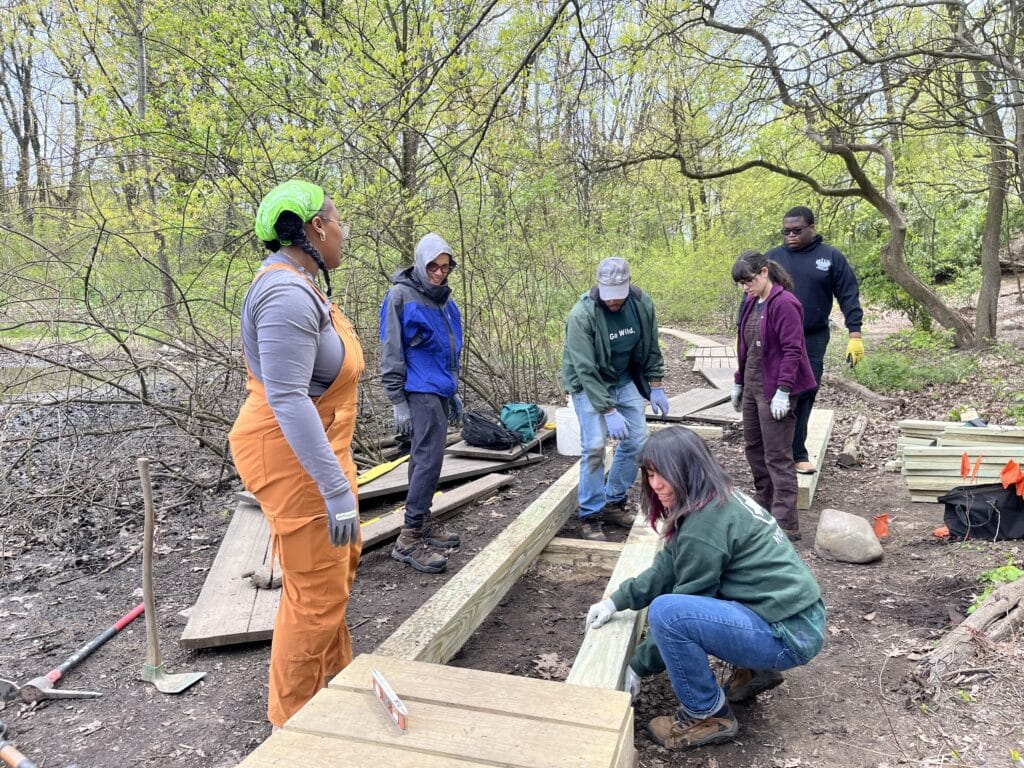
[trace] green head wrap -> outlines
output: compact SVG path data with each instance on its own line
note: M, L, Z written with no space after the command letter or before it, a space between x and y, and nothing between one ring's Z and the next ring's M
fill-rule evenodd
M310 221L322 208L325 196L324 190L319 186L302 180L292 179L276 186L264 197L258 208L255 220L255 234L264 242L279 240L282 245L291 245L290 241L280 240L276 230L276 223L281 213L288 210L299 216L304 223Z

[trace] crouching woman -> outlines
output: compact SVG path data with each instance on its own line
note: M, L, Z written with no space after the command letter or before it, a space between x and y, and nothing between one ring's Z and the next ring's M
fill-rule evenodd
M694 432L678 426L651 435L638 458L642 473L641 504L646 517L667 541L650 568L623 583L611 597L590 607L586 629L601 627L619 610L648 608L649 633L629 662L625 684L635 698L642 678L666 670L680 705L675 713L653 719L646 728L654 742L674 750L730 741L739 730L729 703L745 700L782 683L781 671L808 663L820 650L824 642L825 610L816 580L771 515L741 491L734 490L729 476ZM723 690L708 662L711 655L735 667Z

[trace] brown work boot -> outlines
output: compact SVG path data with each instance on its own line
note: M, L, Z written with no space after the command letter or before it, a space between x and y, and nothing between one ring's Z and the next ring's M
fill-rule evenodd
M424 525L423 530L425 541L432 546L444 549L449 549L459 547L461 542L459 534L444 531L439 523L434 518L429 518Z
M608 541L603 531L600 519L600 515L591 515L581 519L581 533L583 538L590 541Z
M391 557L396 560L406 563L416 570L425 573L439 573L445 570L447 565L447 558L439 552L430 547L425 538L423 529L403 528L392 550Z
M628 509L625 499L621 501L606 504L598 517L603 522L619 526L628 529L632 528L635 518L635 514Z
M709 717L702 719L691 718L680 709L673 715L662 716L654 719L647 726L648 735L658 744L668 749L687 749L705 745L723 743L732 739L738 733L738 724L728 704L726 702L719 710Z
M755 670L736 666L724 686L724 690L728 701L734 703L746 701L753 698L760 693L771 689L779 685L784 681L783 673L772 670Z

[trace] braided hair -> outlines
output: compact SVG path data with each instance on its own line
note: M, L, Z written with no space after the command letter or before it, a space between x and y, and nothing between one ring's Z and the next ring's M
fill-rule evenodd
M308 238L304 227L304 223L298 215L291 211L286 210L281 213L275 224L275 230L280 239L263 242L270 251L278 251L281 247L281 239L301 248L303 252L310 256L318 266L319 272L323 277L326 296L330 297L332 293L330 276L322 257L317 249Z

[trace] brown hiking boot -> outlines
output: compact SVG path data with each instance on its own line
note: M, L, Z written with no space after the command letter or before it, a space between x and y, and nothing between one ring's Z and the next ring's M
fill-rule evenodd
M590 541L608 541L603 531L600 519L600 515L592 515L585 518L581 519L581 533L583 538Z
M406 563L416 570L425 573L439 573L445 570L447 565L447 558L443 555L430 547L425 539L423 529L403 528L391 552L391 558Z
M459 534L444 531L439 523L431 517L426 522L423 528L424 538L428 545L444 549L449 549L459 547L461 542Z
M675 715L662 716L654 719L647 726L648 735L658 744L668 749L687 749L712 744L723 743L732 739L738 733L738 724L727 702L715 714L703 719L691 718L680 709Z
M598 517L603 522L619 526L628 529L632 528L635 518L635 514L628 509L625 499L619 502L606 504Z
M784 681L783 673L772 670L755 670L736 666L724 686L724 690L728 701L736 703L746 701L765 691L772 689Z

